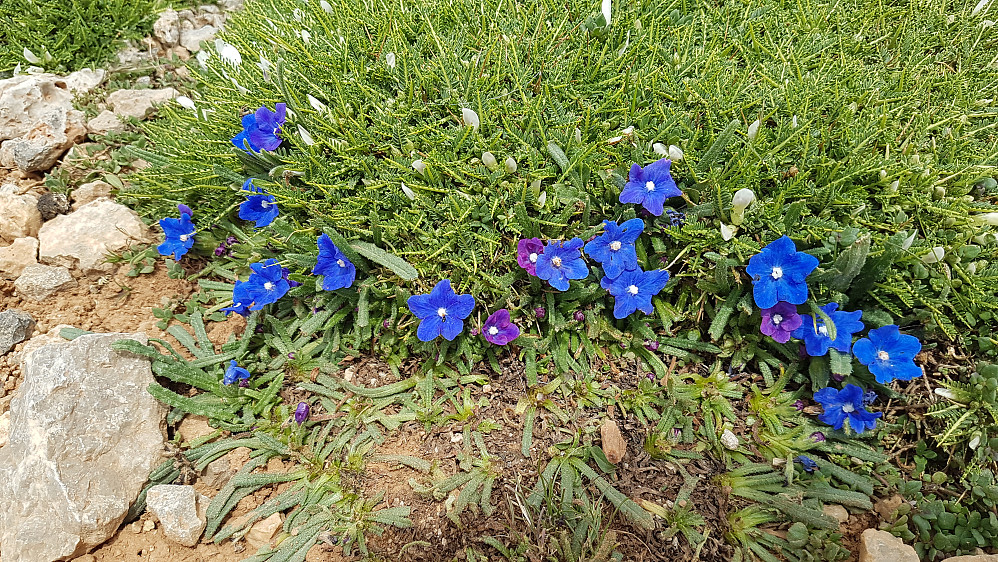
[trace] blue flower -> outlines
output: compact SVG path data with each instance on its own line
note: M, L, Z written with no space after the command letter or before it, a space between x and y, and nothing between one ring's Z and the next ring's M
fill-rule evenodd
M806 472L811 473L815 471L818 467L817 463L812 459L803 455L801 455L794 458L794 461L800 463L802 467Z
M245 316L249 314L249 308L252 303L252 297L248 294L249 283L243 281L237 280L234 286L232 300L234 301L232 306L221 309L226 315L232 312Z
M253 184L253 177L245 181L242 187L243 192L253 193L240 205L238 215L240 219L247 220L256 221L255 228L261 228L269 225L278 215L279 211L274 197L261 188L257 187Z
M162 218L159 223L165 235L165 241L156 248L163 257L173 255L175 260L179 261L194 244L195 227L191 220L192 213L189 213L190 209L185 205L180 205L181 214L179 218Z
M853 384L846 384L844 388L840 391L830 387L823 388L814 394L814 400L822 405L824 412L818 416L819 420L831 426L837 430L841 430L845 421L848 419L850 428L857 433L862 433L867 429L874 429L877 419L883 416L882 412L872 413L866 410L863 401L863 389Z
M760 253L750 258L746 271L753 279L755 304L761 308L771 308L781 301L797 305L806 302L809 290L804 279L819 265L817 258L803 252L798 252L794 243L789 237L783 236L761 249Z
M664 288L669 279L669 273L664 270L643 271L639 269L625 271L615 279L603 277L600 285L615 297L614 310L614 318L622 319L640 309L647 314L653 314L652 297Z
M838 303L830 303L820 308L832 319L836 332L836 337L833 341L828 334L827 328L820 317L813 318L809 315L801 315L802 325L791 333L793 337L804 341L807 354L813 357L823 356L828 353L829 348L833 348L843 353L849 353L854 333L864 330L864 324L860 320L863 311L846 312L842 311L837 311Z
M669 171L671 164L670 159L664 158L649 165L642 169L638 164L632 164L628 180L618 199L622 203L633 203L640 204L649 212L656 216L661 216L664 209L664 203L667 198L681 196L682 192L678 188Z
M875 375L877 383L886 384L894 380L911 380L922 375L922 369L914 363L914 357L921 351L921 345L917 337L901 334L897 325L890 325L871 330L866 338L858 340L853 347L853 352L857 359Z
M261 310L264 305L275 302L287 293L290 288L288 281L284 279L281 265L275 259L271 258L263 262L258 262L250 265L252 272L246 283L246 295L252 299L253 304L248 310Z
M356 275L356 269L354 265L332 241L328 235L322 234L317 241L319 252L317 265L313 269L311 273L324 276L321 289L328 291L350 287L354 282Z
M589 270L582 258L581 251L584 242L579 238L574 238L566 242L555 240L549 241L542 254L538 256L536 264L536 274L540 279L548 281L551 286L561 291L569 289L569 279L582 279L588 276Z
M626 221L619 227L615 221L604 221L604 230L603 234L587 243L584 249L587 255L601 264L606 276L612 279L620 275L623 271L638 268L635 242L642 232L645 223L640 219L636 218Z
M251 152L259 152L265 150L273 151L280 146L282 139L278 136L281 126L286 120L286 103L277 103L275 107L276 111L270 111L266 106L262 106L254 113L246 115L242 119L243 130L232 139L232 143L238 148L246 150L247 143Z
M238 380L247 380L250 376L249 371L244 368L238 367L236 360L231 360L230 365L226 368L222 382L225 385L230 385Z
M472 311L475 305L475 298L469 294L457 295L452 288L449 278L439 282L429 294L411 296L407 301L408 308L421 320L417 330L417 336L421 341L428 342L441 335L450 342L463 331L463 321Z

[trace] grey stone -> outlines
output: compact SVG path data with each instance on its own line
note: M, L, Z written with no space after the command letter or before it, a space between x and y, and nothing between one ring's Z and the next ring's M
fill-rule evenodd
M64 194L52 192L46 192L37 200L37 208L41 216L43 221L50 220L61 214L67 213L70 209L70 205L68 199Z
M0 415L0 449L9 442L10 426L10 413L9 410Z
M860 535L859 562L919 562L919 558L913 547L904 544L902 540L896 537L889 532L875 529L867 529Z
M848 510L843 506L835 504L831 504L823 506L823 512L824 514L834 518L840 523L846 523L850 516Z
M73 202L73 211L86 204L101 198L111 198L113 186L100 180L83 184L73 191L71 195Z
M108 110L104 110L99 114L87 123L87 127L91 134L104 135L112 132L119 133L127 130L127 124L122 121L116 114Z
M0 165L10 168L15 166L23 172L48 171L68 149L85 138L87 131L83 112L63 107L55 107L46 111L30 130L24 135L4 141L0 147Z
M971 555L965 555L952 557L944 559L942 562L998 562L998 555L990 554L975 554Z
M31 236L36 236L42 224L41 216L37 208L37 201L34 196L27 194L21 195L5 192L0 194L0 241L10 243L19 238Z
M181 31L180 40L180 45L187 49L189 52L193 53L201 50L201 43L207 41L213 40L218 30L213 26L208 25L194 29Z
M164 89L118 90L111 93L107 99L107 103L119 117L132 117L138 119L143 119L152 112L155 106L165 103L179 95L174 88L162 88Z
M153 26L153 34L163 46L169 48L178 44L180 37L179 18L177 12L171 9L168 9L161 13L159 17Z
M82 206L68 215L61 215L43 225L38 234L39 244L39 262L68 267L78 267L85 273L110 271L113 267L104 260L106 254L128 248L131 244L150 241L149 230L136 213L127 207L102 198Z
M23 237L15 240L11 245L4 247L0 247L0 277L10 280L18 278L26 267L37 264L38 246L38 240L33 237Z
M37 301L42 301L57 292L68 288L75 287L77 283L67 268L59 266L50 266L37 264L26 267L14 283L16 289L21 296Z
M0 355L6 354L18 343L30 337L35 328L35 321L31 315L19 310L13 309L8 309L0 313Z
M0 81L0 141L26 136L53 108L71 109L73 97L65 80L52 74L41 74L37 75L20 75Z
M24 379L10 404L11 420L9 443L0 450L0 559L24 562L46 562L69 559L85 553L114 534L153 470L163 460L165 410L145 389L154 382L148 359L113 350L112 343L124 338L147 342L145 334L93 334L81 336L70 342L50 344L34 351L25 362Z
M208 497L196 492L192 486L184 485L157 485L150 488L146 496L147 510L158 519L166 537L184 546L191 547L197 544L206 526L206 509L210 501Z
M68 89L77 93L88 93L102 83L106 75L105 69L96 69L84 68L70 74L65 77L64 81Z

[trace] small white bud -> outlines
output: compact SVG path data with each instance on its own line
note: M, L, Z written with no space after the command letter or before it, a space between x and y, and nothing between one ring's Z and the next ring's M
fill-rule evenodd
M611 0L602 0L601 7L602 16L603 15L607 25L609 26L611 19Z
M538 204L538 208L543 208L545 204L546 200L546 191L542 192L538 198L537 202Z
M971 450L976 450L980 443L981 439L980 434L975 434L970 441L968 445Z
M293 16L296 21L301 21L302 19L302 12L299 8L295 8L293 11Z
M737 230L721 222L720 227L720 232L723 240L727 241L731 240L734 236Z
M938 395L951 400L955 398L955 396L950 389L942 388L935 388L934 393Z
M22 71L20 62L18 62L15 67L13 71L13 75L19 75Z
M324 112L326 109L326 105L324 104L316 98L309 94L308 93L307 98L309 103L316 111L320 112Z
M916 237L916 231L913 231L904 241L901 246L901 250L908 250L913 243Z
M207 49L203 49L197 52L196 58L202 70L207 68L206 61L210 58L210 54Z
M966 266L966 272L970 275L975 275L978 267L977 262L972 262Z
M327 13L332 13L332 8L330 4L325 0L320 0L320 6L323 11Z
M630 136L632 135L634 131L634 126L630 126L622 130L621 134L624 136Z
M720 437L721 442L724 447L730 450L736 450L739 446L739 441L736 435L729 429L725 429L722 433Z
M681 161L684 157L684 153L678 146L674 145L670 145L668 148L668 155L672 161Z
M798 120L797 115L793 115L792 120L792 126L793 128L797 128L798 126Z
M653 151L657 154L663 156L669 156L669 149L664 144L660 143L654 143L652 146Z
M421 159L417 159L412 162L411 166L420 174L425 176L426 165Z
M196 110L196 106L194 102L189 97L185 96L179 96L174 99L179 105L187 109L192 110Z
M900 184L899 180L894 180L888 187L888 193L892 194L897 192Z
M879 176L880 180L882 180L886 179L887 175L888 175L886 170L885 169L881 169L879 172Z
M517 163L515 159L511 156L506 159L505 164L505 168L507 173L511 174L516 172L517 168Z
M577 144L581 144L582 140L581 131L579 128L575 128L574 131L574 137Z
M473 128L476 132L479 128L480 124L480 120L478 114L474 110L467 108L462 108L462 116L463 124L467 127Z
M732 201L733 207L737 209L744 209L756 199L754 192L748 188L739 189L733 196Z
M977 215L973 217L973 221L978 224L983 225L998 226L998 212L991 212L993 213L988 213Z
M415 193L408 187L403 183L401 185L401 189L406 196L411 200L415 200Z
M35 55L31 50L24 46L23 51L23 57L30 63L35 64L39 64L42 62L40 58Z
M394 69L396 66L396 55L392 52L388 52L385 56L385 63L390 69Z
M270 76L270 64L268 60L261 54L260 59L258 66L260 69L264 80L269 83L271 81ZM199 55L200 57L200 53L205 51L200 51Z
M936 263L942 260L945 255L945 251L944 247L938 246L933 248L927 253L921 257L921 261L925 264L931 264Z
M749 141L753 141L756 137L761 123L759 118L751 123L748 127L747 132L747 137Z
M989 4L991 0L980 0L973 9L971 13L971 17L974 17L981 13Z
M298 124L297 127L299 133L303 141L307 146L311 146L316 143L311 135L302 125Z
M494 155L490 152L487 151L482 154L481 161L490 171L494 171L498 168L498 164L497 160Z
M310 40L311 36L310 32L304 29L300 32L301 37L303 41L306 45L310 43Z

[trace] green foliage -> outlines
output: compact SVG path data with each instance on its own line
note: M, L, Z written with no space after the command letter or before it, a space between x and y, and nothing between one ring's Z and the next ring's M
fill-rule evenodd
M155 16L153 9L155 3L150 0L5 0L0 5L0 74L12 70L19 62L24 69L33 64L24 58L23 49L29 49L41 62L37 64L50 71L70 71L85 67L96 67L111 59L116 51L121 48L123 41L140 39L150 32Z

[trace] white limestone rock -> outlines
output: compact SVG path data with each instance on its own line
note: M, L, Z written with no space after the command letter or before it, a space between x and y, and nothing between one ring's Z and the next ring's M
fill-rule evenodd
M33 127L23 135L3 141L0 147L0 165L9 168L16 167L23 172L47 171L76 143L85 139L87 131L84 113L80 111L57 106L43 113Z
M85 274L93 272L108 272L114 267L103 260L106 254L128 248L131 244L150 241L149 230L136 213L127 207L108 200L96 200L81 207L68 215L61 215L45 223L39 231L39 262L67 267L78 267Z
M31 315L22 311L15 309L9 309L0 312L0 355L4 355L12 349L14 345L30 337L35 328L35 321Z
M184 546L191 547L197 544L206 526L206 510L211 499L204 495L196 492L192 485L164 485L151 486L146 497L147 510L160 521L165 537Z
M179 93L173 88L162 88L164 89L118 90L111 93L107 99L107 103L113 110L114 114L120 117L131 117L142 120L152 112L155 106L160 105L176 97Z
M19 295L37 301L42 301L59 291L76 286L78 284L67 268L59 266L50 266L37 264L26 267L14 283Z
M76 93L87 93L91 91L103 82L107 72L103 69L96 69L84 68L69 74L65 77L64 81L68 89Z
M171 9L168 9L161 13L159 17L153 26L153 33L157 40L165 47L169 48L177 45L179 41L180 37L179 18L177 12Z
M37 239L33 237L16 238L10 246L0 247L0 277L10 280L15 280L21 275L26 267L37 264L37 259L39 243Z
M36 236L42 224L42 217L37 208L37 199L31 194L17 195L6 191L0 194L0 243L12 243L19 238Z
M218 31L214 26L206 25L205 26L193 29L181 29L179 43L190 52L193 53L201 50L201 43L212 41Z
M154 382L148 359L113 350L112 343L124 338L147 342L145 334L90 334L65 343L50 344L34 351L25 362L24 379L10 404L10 442L0 449L0 559L24 562L50 562L79 556L113 536L153 470L161 462L165 439L165 409L145 389Z
M127 130L127 124L122 121L113 111L105 110L99 114L87 123L87 128L91 134L101 135L105 135L111 132L119 133Z
M73 190L71 196L73 204L72 210L76 210L83 205L102 198L111 198L113 186L100 180L80 185L77 189Z
M72 109L73 96L67 83L64 79L52 74L40 74L36 75L19 75L0 81L0 141L26 136L52 109L60 108L66 111Z

